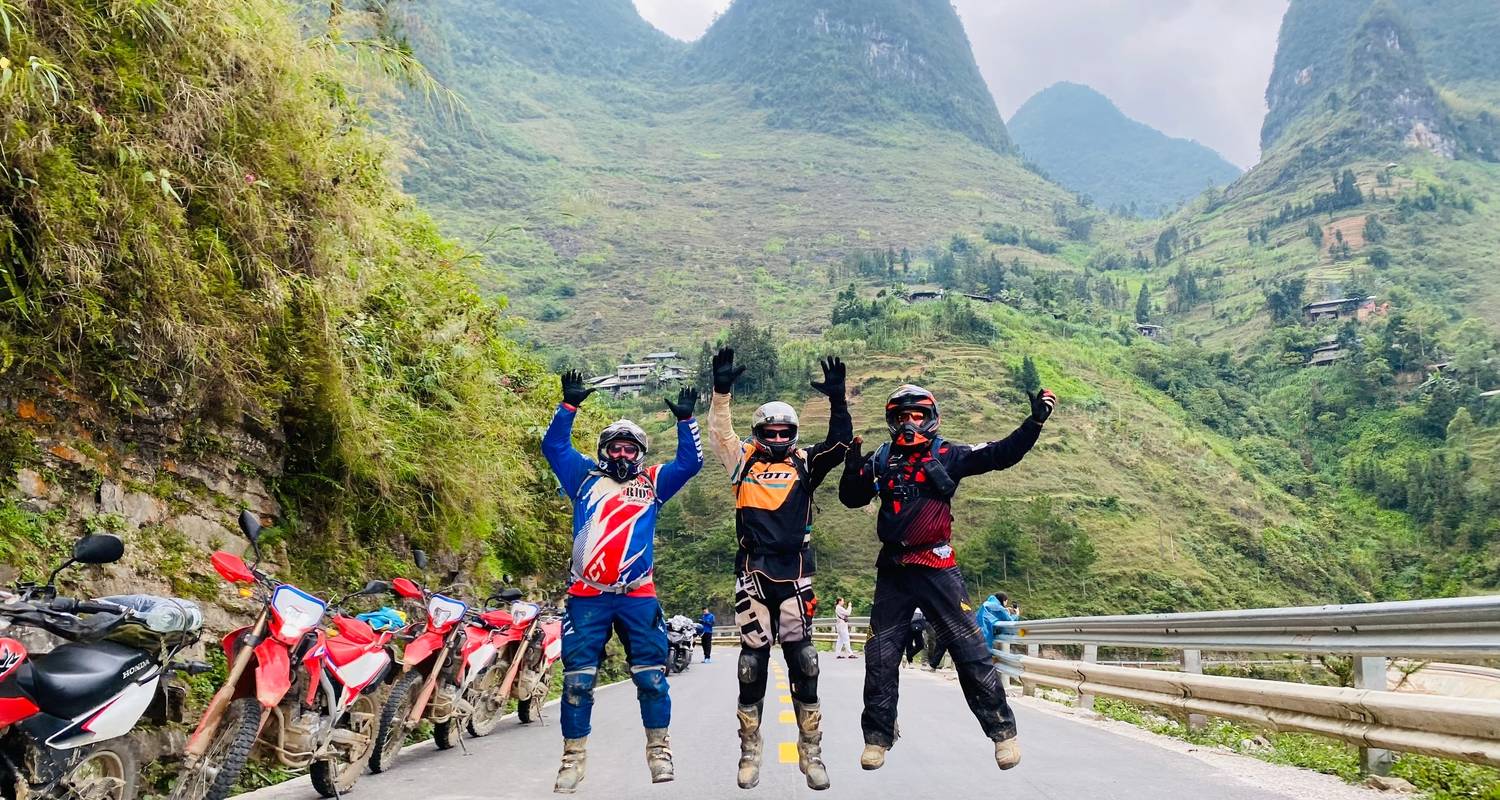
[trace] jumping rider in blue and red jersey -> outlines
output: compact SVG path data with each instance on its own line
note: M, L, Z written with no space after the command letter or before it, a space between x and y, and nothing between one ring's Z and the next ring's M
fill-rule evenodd
M674 461L650 467L643 466L649 445L645 431L627 419L608 425L598 437L595 458L590 459L570 444L578 407L595 389L586 387L581 373L570 371L562 375L563 401L555 413L542 442L543 453L573 506L573 546L567 613L563 631L564 682L561 727L566 741L554 792L572 793L583 778L597 668L612 630L618 630L635 683L647 740L646 755L653 782L671 781L674 776L668 733L671 712L666 673L668 650L664 621L653 580L653 546L658 508L680 490L704 465L699 428L693 416L697 389L685 388L666 404L677 420L677 453Z

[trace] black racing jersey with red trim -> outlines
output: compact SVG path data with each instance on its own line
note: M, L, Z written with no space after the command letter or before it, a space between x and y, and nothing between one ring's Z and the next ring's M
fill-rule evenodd
M978 446L939 441L936 448L926 443L915 447L889 447L884 464L875 464L878 453L873 453L857 466L846 466L839 489L841 503L850 508L861 508L877 497L881 500L876 532L883 545L876 565L915 565L940 568L953 566L951 491L963 478L1009 468L1019 462L1038 440L1042 425L1029 418L1005 439ZM935 485L925 464L936 458L954 484L946 494Z

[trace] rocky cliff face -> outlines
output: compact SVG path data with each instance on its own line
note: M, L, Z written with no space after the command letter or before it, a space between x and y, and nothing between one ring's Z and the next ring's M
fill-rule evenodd
M126 557L115 565L64 572L64 585L91 596L136 592L181 596L197 601L204 609L207 625L220 631L229 627L238 607L208 563L208 555L217 548L239 552L244 545L235 521L240 509L248 509L274 524L283 512L267 485L281 475L283 441L248 421L237 427L225 427L160 411L130 418L128 425L101 424L106 418L98 407L84 398L59 393L49 396L0 396L0 429L4 434L7 467L0 498L14 518L38 522L38 534L29 541L10 542L13 557L0 568L0 581L45 577L44 568L66 552L74 535L103 530L121 535L126 545Z

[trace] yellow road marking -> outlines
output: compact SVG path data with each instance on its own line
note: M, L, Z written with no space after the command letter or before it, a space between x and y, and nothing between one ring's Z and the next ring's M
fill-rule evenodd
M788 689L788 683L784 681L779 681L775 684L777 689L784 690Z
M799 760L795 742L781 742L779 745L779 763L797 763Z
M791 697L788 693L787 695L779 695L779 702L784 705L791 705Z
M779 722L791 724L795 724L795 715L793 711L789 710L784 710L780 712L779 718Z

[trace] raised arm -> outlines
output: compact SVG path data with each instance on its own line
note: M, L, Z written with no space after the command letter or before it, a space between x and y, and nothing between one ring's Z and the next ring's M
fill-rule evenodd
M656 489L659 502L665 502L683 488L690 479L700 471L703 465L703 456L699 428L693 415L698 396L697 389L685 388L679 392L677 403L667 399L666 404L678 421L677 426L677 449L675 458L659 467L656 474Z
M1006 438L976 447L961 455L948 472L956 479L1006 469L1018 463L1034 446L1045 423L1056 405L1056 397L1048 390L1044 389L1034 395L1030 395L1032 414Z
M732 388L735 380L746 368L734 366L734 349L723 347L714 355L712 365L713 389L708 420L709 446L731 479L735 478L741 455L741 438L733 431L731 414Z
M824 378L822 382L813 382L811 387L828 397L830 404L830 416L828 432L825 440L812 446L808 451L810 488L814 489L820 485L833 468L842 461L853 438L852 418L849 412L845 390L845 366L838 357L829 357L821 362Z
M877 495L870 459L862 453L862 440L856 436L848 448L839 487L839 498L841 503L848 508L858 508L866 506Z

